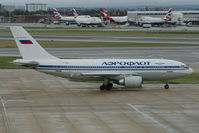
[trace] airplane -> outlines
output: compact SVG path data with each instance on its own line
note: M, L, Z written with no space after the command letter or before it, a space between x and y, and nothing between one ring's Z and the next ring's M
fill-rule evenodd
M73 12L76 23L80 26L84 27L88 26L92 26L96 25L96 26L100 27L104 26L102 24L102 20L100 18L96 17L92 17L88 15L78 15L75 9L73 7Z
M53 8L54 18L61 21L64 21L67 25L71 24L75 24L76 23L75 20L74 16L63 16L58 12L56 8Z
M170 8L164 18L159 18L147 16L142 16L141 19L140 17L136 23L141 26L145 25L143 24L159 25L163 25L164 23L168 23L172 24L176 23L172 21L172 16L171 18L172 12L172 8Z
M23 27L19 26L11 26L10 28L15 40L20 52L22 59L17 59L13 61L13 63L34 69L41 72L61 77L71 79L79 79L89 81L103 81L103 83L100 87L100 90L109 90L113 88L113 83L124 86L127 88L138 88L142 86L143 81L151 80L149 81L158 80L165 80L166 82L164 88L169 90L169 80L179 78L190 74L194 71L185 64L181 62L172 60L162 59L61 59L54 56L50 54L44 49L40 45Z
M126 24L127 22L127 16L109 16L103 8L100 8L101 13L101 17L105 20L110 20L110 22L113 22L119 24Z

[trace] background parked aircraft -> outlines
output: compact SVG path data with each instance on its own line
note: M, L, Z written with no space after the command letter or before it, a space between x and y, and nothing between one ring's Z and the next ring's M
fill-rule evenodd
M171 17L172 13L172 9L170 8L167 13L165 17L164 18L160 18L147 16L143 16L139 19L138 19L136 23L141 26L144 26L144 24L151 24L152 26L155 25L163 25L165 23L173 23L171 22L175 23L176 22L172 21L172 15Z
M78 15L75 9L73 9L73 12L76 23L80 26L84 27L89 26L87 27L91 26L95 26L102 27L103 25L102 20L98 17L92 17L88 15Z
M106 20L104 21L109 20L111 22L119 24L126 24L127 22L127 16L109 16L103 8L100 8L101 14L101 18L102 16L103 20Z
M70 24L74 24L75 23L75 19L74 16L62 16L55 7L54 9L53 7L54 18L60 21L62 21L69 25Z

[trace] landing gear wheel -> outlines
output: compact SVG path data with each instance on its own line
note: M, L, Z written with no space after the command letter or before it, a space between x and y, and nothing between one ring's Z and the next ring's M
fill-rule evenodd
M165 89L169 89L169 85L167 83L164 87Z
M112 82L111 84L110 82L108 85L108 88L112 88L113 86Z
M100 90L112 90L110 89L114 86L113 85L112 83L107 84L109 85L104 85L104 84L100 86Z
M105 86L103 85L101 85L100 88L100 90L105 90Z

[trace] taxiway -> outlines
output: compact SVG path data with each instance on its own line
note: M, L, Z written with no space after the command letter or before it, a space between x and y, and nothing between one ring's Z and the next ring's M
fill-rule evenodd
M72 41L89 42L118 42L123 43L121 42L136 43L159 43L176 44L199 44L199 38L180 38L162 37L113 37L107 36L109 37L101 36L55 36L37 35L33 35L33 39L34 38L37 40L46 40L63 41ZM0 39L5 40L13 40L13 36L11 35L0 35Z
M80 132L83 133L130 133L134 132L139 133L152 133L156 132L161 133L198 133L199 129L198 125L199 121L199 92L198 85L190 84L179 84L171 85L171 89L167 90L163 90L163 85L159 84L145 84L140 91L128 90L122 91L123 87L115 86L115 91L99 91L98 88L100 84L98 83L81 83L71 82L65 79L55 77L34 71L35 70L0 70L0 92L1 102L0 107L1 111L0 118L0 132L3 133L9 132L24 133L67 133L65 132L76 133Z
M65 58L125 58L162 58L176 60L181 61L187 63L198 63L199 57L199 46L193 46L189 47L103 47L95 48L97 47L85 48L46 48L47 51L53 55L58 57ZM20 56L20 54L17 48L0 48L0 56Z

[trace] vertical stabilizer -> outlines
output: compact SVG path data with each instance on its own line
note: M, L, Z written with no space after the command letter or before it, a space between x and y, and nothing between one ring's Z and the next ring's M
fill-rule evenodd
M26 30L20 26L11 26L10 28L15 40L18 47L21 55L23 58L24 59L30 60L33 59L58 59L58 58L51 55L44 49L40 46L38 42L34 39L32 37L27 31L26 33Z
M100 8L101 13L101 17L104 19L107 19L107 15L108 16L106 12L103 8Z
M167 13L164 19L167 21L171 21L173 19L171 18L172 12L172 8L170 8Z
M113 18L109 16L103 8L100 8L101 13L101 17L105 20L110 20L111 22L115 22Z
M75 17L75 18L79 16L78 15L75 9L73 7L73 13Z
M56 8L53 8L54 18L57 19L62 17L59 12L58 12Z

